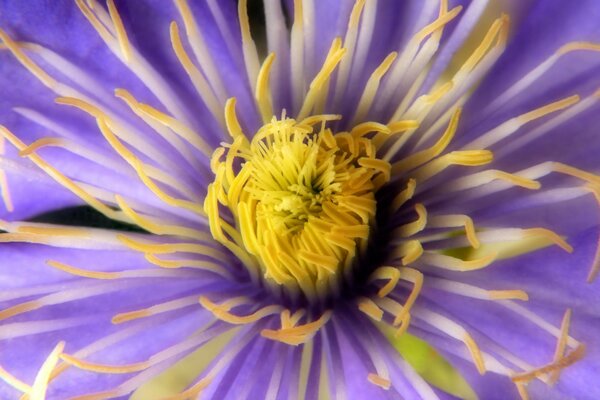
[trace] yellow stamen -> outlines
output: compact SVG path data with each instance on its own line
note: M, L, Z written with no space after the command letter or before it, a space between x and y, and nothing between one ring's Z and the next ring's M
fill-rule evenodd
M296 346L305 343L313 337L320 328L328 322L331 317L332 313L330 310L325 312L316 320L306 324L284 329L277 330L265 329L261 331L261 336L277 341Z
M376 321L381 321L383 316L383 311L374 301L366 297L362 297L357 300L359 310L371 318Z
M423 281L424 277L422 273L414 268L402 267L400 269L401 277L402 279L413 283L413 288L409 296L406 300L402 309L398 314L394 320L394 325L406 324L409 319L410 311L412 307L417 299L419 295L423 285Z
M67 363L85 371L108 374L125 374L142 371L150 367L151 364L147 361L123 365L113 365L89 362L90 361L83 360L68 354L62 353L59 357Z
M51 373L54 369L65 346L65 342L60 341L55 347L48 357L46 359L39 370L29 394L29 400L45 400Z
M397 57L397 52L393 52L389 54L375 70L370 77L361 96L354 116L351 125L364 119L368 112L378 91L381 80Z
M387 390L391 387L391 381L388 379L382 378L382 377L378 375L373 373L369 373L368 376L368 381L377 386L381 387L382 389Z
M147 253L145 257L147 261L162 268L174 269L179 268L196 268L212 272L222 276L227 279L233 279L230 273L222 266L216 263L208 261L188 259L189 260L166 260L159 258L153 254Z
M174 20L170 26L170 35L172 46L178 59L190 78L198 93L202 98L214 117L221 123L224 123L220 105L209 84L201 72L192 61L182 43L179 29L177 24Z
M117 239L130 248L144 253L159 254L170 254L179 252L205 255L219 261L226 260L228 258L227 254L220 250L210 246L207 246L196 243L167 243L143 242L124 235L117 235Z
M132 57L131 46L125 29L122 20L114 3L114 0L108 0L107 3L109 12L114 26L116 30L117 37L125 62L131 61Z
M400 271L394 267L384 266L376 269L371 275L369 279L370 282L376 280L385 279L389 281L378 291L378 297L382 298L388 295L396 286L401 276Z
M45 262L50 266L73 275L78 276L95 279L106 280L118 279L122 277L122 272L102 272L86 270L75 267L57 261L49 260Z
M427 211L424 205L419 203L415 205L415 210L417 214L417 219L410 223L404 225L395 230L401 237L409 237L414 235L424 229L427 223Z
M469 333L465 333L463 340L469 351L470 352L478 371L482 375L484 375L486 371L485 363L481 352L476 342Z
M242 44L243 54L249 81L253 92L256 90L256 82L259 71L259 62L258 55L255 43L251 36L249 20L247 10L247 0L240 0L238 3L238 14L242 36Z
M255 93L255 97L261 113L263 121L263 123L267 123L273 118L273 111L270 87L269 85L269 81L272 64L275 59L275 53L271 53L264 61L258 74Z
M513 375L511 379L517 383L525 383L537 378L544 376L545 374L560 371L573 364L583 358L585 351L585 345L580 345L570 353L562 357L557 361L526 372Z
M213 313L217 318L229 323L241 325L242 324L247 324L255 322L267 316L279 313L282 309L282 307L278 305L272 305L261 308L251 314L244 316L239 316L229 312L230 307L221 305L214 303L204 296L201 296L199 300L201 305L209 311Z
M323 88L329 80L329 78L342 59L347 49L342 48L340 39L336 37L332 44L329 52L321 69L310 84L309 90L305 97L304 102L298 116L299 121L306 118L313 108L316 103Z
M440 154L448 145L452 139L457 129L459 118L460 120L461 109L457 108L452 117L446 130L437 142L430 148L413 154L399 161L393 165L393 170L394 175L401 174L417 167L429 161Z
M468 240L472 247L476 249L479 248L480 243L476 236L475 228L472 220L469 216L465 215L445 215L443 216L434 216L429 218L428 222L428 226L434 228L447 228L464 226L466 235Z
M569 330L572 312L571 313L571 309L567 309L564 314L561 324L560 330L561 334L556 347L552 363L556 364L563 358L566 350L569 336ZM552 384L558 381L560 374L560 370L556 370L551 373L550 378L550 383Z
M21 392L28 393L31 391L31 387L10 373L0 366L0 379L7 383L10 386Z

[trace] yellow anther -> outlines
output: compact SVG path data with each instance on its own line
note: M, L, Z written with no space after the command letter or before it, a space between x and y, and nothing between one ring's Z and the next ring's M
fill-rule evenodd
M559 235L557 233L545 228L531 228L525 230L525 237L534 236L539 237L543 237L547 239L552 243L556 245L564 250L569 253L573 253L573 247L565 240Z
M576 95L571 96L541 107L527 113L521 115L517 118L520 123L524 124L549 114L569 107L575 104L580 101L580 96Z
M461 113L461 109L458 107L452 116L449 124L446 130L437 142L432 147L409 156L394 164L392 170L394 175L406 172L411 170L429 161L440 154L448 145L452 139L457 129Z
M275 59L275 53L271 53L265 60L262 65L258 74L255 93L255 97L261 113L264 124L268 122L273 118L273 111L271 95L269 83L270 73L273 62Z
M124 365L113 365L89 362L68 354L63 353L59 356L63 361L80 369L97 373L114 374L125 374L142 371L150 367L150 363L148 361Z
M24 157L28 156L34 153L41 148L51 146L62 146L65 144L65 140L61 138L46 137L37 140L19 152L19 156Z
M383 310L374 302L370 299L365 297L360 297L357 302L359 310L371 318L376 321L381 321L383 317Z
M264 307L246 316L239 316L229 312L230 307L221 305L214 303L204 296L201 296L199 300L201 305L209 311L213 313L215 317L229 323L239 325L253 323L267 316L279 313L281 311L282 307L278 305L272 305Z
M402 267L400 269L401 279L413 283L413 288L409 296L406 300L401 311L396 316L394 320L394 325L398 325L402 323L404 325L408 324L411 309L420 294L423 284L424 277L422 273L414 268Z
M457 6L448 12L443 14L439 16L439 18L416 33L413 39L420 42L428 36L439 29L443 28L447 24L455 18L462 10L462 6Z
M553 359L554 364L558 363L564 356L567 346L569 335L569 331L572 313L571 309L567 309L564 314L561 324L560 332L561 332L559 339L557 343ZM558 381L560 374L560 370L556 370L551 373L550 378L550 383L552 384Z
M398 268L388 266L384 266L376 269L370 276L369 281L372 281L384 279L389 281L378 291L378 297L382 298L388 295L396 286L401 277L401 274Z
M481 375L484 375L486 371L485 363L481 352L477 344L470 334L465 332L463 339L463 341L467 347L472 357L476 367L478 371Z
M261 330L261 335L269 339L296 346L305 343L313 337L319 329L327 323L331 317L333 311L327 310L318 319L303 325L301 325L285 329L276 330L268 329Z
M492 300L499 300L512 299L517 300L528 301L529 297L527 293L521 290L488 290L488 294Z
M369 382L385 390L388 390L391 386L391 381L373 373L369 373L367 378Z
M57 261L49 260L45 262L50 266L73 275L78 276L96 279L107 280L118 279L123 275L119 272L102 272L86 270L75 267Z
M417 219L410 223L404 225L397 229L397 233L402 237L408 237L412 236L416 234L424 229L427 223L427 210L423 204L419 203L415 205L415 210L417 214Z
M109 13L116 31L117 37L122 54L126 62L131 61L132 55L131 46L124 26L122 20L114 3L114 0L108 0L107 2Z
M526 372L513 375L511 379L516 383L526 383L536 378L542 377L549 373L560 371L582 359L585 353L585 346L582 343L567 355L561 357L559 360L543 366Z
M396 213L407 201L411 199L414 194L416 187L416 180L411 178L407 181L406 188L401 191L393 200L391 209L392 213Z

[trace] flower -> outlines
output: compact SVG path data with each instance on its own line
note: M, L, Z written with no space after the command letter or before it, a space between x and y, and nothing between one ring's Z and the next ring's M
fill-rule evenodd
M283 7L277 0L265 1L267 57L260 59L244 0L232 2L83 1L67 2L3 2L0 6L2 24L0 186L5 209L1 225L0 372L2 397L103 399L127 396L194 351L202 356L192 379L169 398L316 398L323 392L334 398L447 398L453 388L419 374L397 350L400 338L422 338L463 375L479 398L598 398L598 285L593 281L599 269L597 205L600 200L596 136L598 44L586 41L596 37L600 5L591 0L572 6L558 0L533 1L514 12L520 22L511 32L508 14L487 21L484 1L462 2L295 1ZM109 228L58 225L32 218L44 212L85 204L118 223ZM289 41L286 16L291 15Z

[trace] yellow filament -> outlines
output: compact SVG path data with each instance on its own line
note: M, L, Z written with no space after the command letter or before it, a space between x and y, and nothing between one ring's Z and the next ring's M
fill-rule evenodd
M531 236L539 236L543 237L547 239L564 250L569 253L573 253L573 247L561 237L556 233L548 229L542 228L531 228L525 230L526 237Z
M107 45L112 48L113 47L109 45L113 42L114 38L110 31L106 28L94 13L92 9L84 0L75 0L76 4L82 13L90 23L100 36Z
M34 153L39 149L43 147L52 146L65 146L65 140L61 138L46 137L37 140L19 152L19 156L24 157L28 156Z
M511 379L517 383L526 383L536 378L539 378L548 373L559 371L573 364L583 358L585 351L585 346L581 344L570 353L562 357L557 361L523 373L513 375Z
M160 254L170 254L180 252L198 254L204 255L220 261L228 259L228 255L223 252L210 246L206 246L195 243L165 243L143 242L124 235L117 235L117 239L122 242L125 246L143 253Z
M0 169L0 196L2 199L7 210L10 212L14 211L14 205L12 201L8 184L8 180L5 171Z
M201 135L197 133L180 121L146 104L138 103L138 109L151 118L172 130L176 134L184 139L197 149L204 153L209 158L214 150L205 142Z
M153 222L148 218L141 215L131 208L120 195L116 195L115 198L120 208L134 223L152 233L160 235L172 235L198 239L210 240L211 238L205 232L181 226L171 225L166 225L162 223Z
M109 13L116 31L117 37L121 51L126 62L131 61L132 55L131 46L125 29L122 20L114 3L114 0L108 0L107 2Z
M495 252L491 252L486 255L480 258L469 260L464 260L457 258L442 255L438 255L440 260L439 265L440 267L452 270L459 271L470 271L484 268L491 264L496 258L498 254Z
M564 314L561 324L560 333L561 333L556 347L552 363L557 364L564 355L566 350L569 336L569 330L572 312L571 309L567 309ZM560 374L560 370L556 370L551 373L550 378L550 384L554 383L559 380Z
M413 36L413 40L416 40L418 43L437 30L442 28L457 16L462 10L462 6L457 6L448 12L441 15L433 22L423 28Z
M316 320L306 324L284 329L277 330L265 329L261 331L261 336L277 341L296 346L305 343L313 337L319 329L327 323L331 317L333 311L327 310Z
M0 29L0 39L23 66L47 87L53 91L58 86L58 82L31 60L21 49L18 44L11 39L4 31Z
M214 117L221 123L224 122L220 106L218 101L201 71L196 66L192 61L182 43L179 29L177 24L174 20L170 26L170 35L172 46L178 59L195 86L199 94L202 98Z
M397 229L397 230L401 237L409 237L414 235L424 229L427 223L427 210L423 204L419 203L415 205L415 210L417 214L417 219L410 223L404 225Z
M481 375L485 374L486 370L485 363L481 352L478 346L475 341L470 334L465 332L463 339L463 341L467 347L472 357L476 367L478 371Z
M393 171L394 175L403 173L419 166L439 155L448 145L452 139L457 129L459 118L460 120L461 109L457 108L453 114L446 130L437 142L432 147L413 154L398 162L393 165Z
M369 281L379 280L384 279L389 281L378 291L378 297L382 298L388 295L396 286L401 276L400 272L397 268L388 266L384 266L376 269L371 275Z
M269 81L272 64L275 59L275 53L271 53L264 61L258 74L255 93L255 97L261 113L264 124L268 122L273 118L273 109Z
M50 266L73 275L78 276L95 279L106 280L118 279L122 277L122 272L102 272L86 270L75 267L57 261L49 260L45 262Z
M564 45L558 50L556 54L560 56L566 54L570 52L582 50L583 51L589 51L600 52L600 44L589 42L571 42Z
M17 390L21 392L28 393L31 391L31 387L17 378L13 375L0 366L0 378L9 385Z
M401 261L404 266L411 264L420 258L424 251L420 241L416 240L410 240L402 245L403 255Z
M569 107L575 104L580 101L580 97L578 95L575 95L565 98L538 108L534 110L521 115L517 118L520 123L524 124L549 114Z
M204 296L201 296L199 300L200 304L206 309L214 314L216 318L220 319L226 322L239 325L252 323L270 315L276 314L281 311L282 307L277 305L271 305L261 308L253 313L245 316L241 316L235 315L229 312L229 307L214 303Z
M515 382L515 385L517 389L517 391L521 399L522 400L529 400L530 398L527 391L526 386L524 383L519 382Z
M483 57L487 52L496 37L501 31L502 28L508 24L508 18L505 14L501 17L494 21L480 44L472 54L463 65L461 69L462 71L467 72L471 71L475 66Z
M225 105L225 118L227 129L230 135L234 139L241 137L245 137L236 115L235 108L236 102L236 98L229 98Z
M383 317L383 310L374 302L370 299L365 297L358 298L358 306L359 310L371 318L376 321L381 321Z
M240 0L238 3L238 14L242 37L242 46L245 63L249 81L253 91L256 91L256 81L259 69L259 62L258 55L255 43L251 36L249 20L247 10L247 0Z
M341 39L336 38L333 42L321 70L317 74L311 83L300 112L298 114L298 119L301 120L308 116L317 101L318 97L320 93L344 55L347 50L341 47Z
M528 301L529 297L527 293L521 290L490 290L487 292L490 297L490 299L495 300L515 299L517 300Z
M541 188L541 183L535 180L529 179L513 174L498 170L491 170L488 172L492 175L493 179L498 179L506 181L514 185L533 190L537 190Z
M416 180L411 178L407 181L406 188L399 193L393 200L391 209L393 214L397 212L407 201L411 199L414 194L416 187Z
M299 310L292 315L289 309L285 309L280 313L281 325L283 329L290 328L296 326L302 317L306 314L306 310L302 309Z
M29 393L29 398L32 400L45 400L51 373L54 369L65 346L65 342L62 341L57 344L53 350L43 363L36 377Z
M403 322L403 325L407 325L407 321L409 321L410 311L412 307L417 299L421 291L423 284L424 277L422 273L414 268L402 267L400 269L401 277L402 279L413 283L413 288L409 296L405 302L403 306L401 311L399 312L394 320L394 325L398 325Z
M68 354L63 353L59 356L63 361L82 370L106 374L126 374L143 371L152 365L147 361L123 365L113 365L89 362L90 361L83 360Z
M472 220L469 216L465 215L445 215L443 216L434 216L429 219L429 226L437 228L447 228L463 226L465 229L465 233L468 240L472 247L476 249L479 248L480 244L479 240L477 238L475 229L474 224Z
M201 205L197 203L176 198L164 192L148 175L144 170L144 166L140 160L130 150L126 148L108 126L106 122L100 118L97 121L99 129L112 147L118 152L120 156L132 166L144 184L149 189L160 199L167 204L177 207L184 208L204 216L204 211Z
M391 386L391 381L373 373L369 373L367 378L369 382L385 390L388 390Z
M185 267L188 268L196 268L212 272L222 276L228 279L232 279L231 274L222 266L209 261L199 260L167 260L161 259L150 253L146 253L145 257L147 261L162 268L173 269Z
M359 101L356 112L353 118L354 122L362 120L368 112L371 106L379 88L380 82L383 77L387 72L397 57L398 53L396 52L392 52L387 56L371 75L367 82L367 83Z

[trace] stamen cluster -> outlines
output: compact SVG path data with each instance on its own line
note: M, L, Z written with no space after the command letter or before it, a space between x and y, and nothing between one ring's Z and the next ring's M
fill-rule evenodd
M259 130L250 141L243 135L237 136L229 147L216 152L213 162L216 178L211 191L217 195L212 197L230 210L241 236L243 250L250 255L251 268L256 269L259 275L275 286L283 286L288 293L295 296L301 293L311 300L322 299L340 290L344 278L352 277L355 257L365 251L376 211L375 191L389 180L390 164L376 158L376 146L360 131L333 133L325 124L325 118L313 117L299 123L292 119L273 119ZM209 195L205 206L208 215L214 214L218 207ZM319 131L313 126L321 122Z

